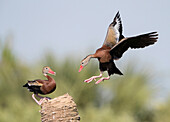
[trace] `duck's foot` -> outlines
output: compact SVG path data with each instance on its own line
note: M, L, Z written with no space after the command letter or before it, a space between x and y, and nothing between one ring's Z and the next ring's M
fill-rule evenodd
M84 82L89 83L94 79L92 76L91 78L84 80Z
M44 97L37 95L39 94L33 94L32 97L38 105L41 105L44 99L45 100L47 101L51 99L50 97ZM35 95L40 98L39 102L35 97L34 95Z
M42 103L42 99L41 99L38 101L35 97L33 93L32 97L38 105L41 105Z
M98 84L102 81L111 79L110 78L110 76L106 77L103 77L96 82L95 84Z
M44 97L45 99L50 100L52 98L48 97Z
M83 81L89 83L94 79L96 82L96 78L98 78L102 77L102 73L101 72L99 76L93 76L90 78Z

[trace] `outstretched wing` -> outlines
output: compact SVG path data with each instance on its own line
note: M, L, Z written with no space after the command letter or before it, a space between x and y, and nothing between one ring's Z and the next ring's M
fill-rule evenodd
M128 51L129 46L131 48L143 48L150 45L154 44L157 40L158 39L158 35L157 32L152 32L150 33L149 33L133 37L125 38L124 38L120 41L111 49L110 53L113 57L113 59L116 59L114 60L121 58L123 54L127 49Z
M120 40L123 38L124 38L122 34L122 24L119 12L118 11L113 21L109 26L108 28L106 37L103 45L107 46L111 48Z

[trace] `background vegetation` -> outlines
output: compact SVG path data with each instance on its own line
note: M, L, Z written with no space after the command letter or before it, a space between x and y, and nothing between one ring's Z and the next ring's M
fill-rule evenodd
M0 122L40 122L40 112L39 114L40 107L35 103L31 97L31 93L21 86L29 80L33 80L38 78L45 79L41 72L43 65L49 66L56 72L56 76L51 76L55 78L57 85L56 91L47 96L53 98L64 94L69 93L74 99L78 106L78 108L81 118L82 122L147 122L170 122L170 100L168 100L164 103L158 104L154 101L154 97L156 93L156 91L152 89L151 83L150 82L151 78L148 73L144 73L135 69L132 64L133 62L128 65L124 72L125 76L118 76L116 75L110 80L95 86L94 82L89 84L83 83L83 80L91 76L95 73L100 73L96 67L98 65L94 65L91 62L82 73L78 73L79 64L79 60L75 61L76 60L69 57L62 61L58 61L60 60L55 58L52 54L48 53L39 61L34 64L27 64L26 62L22 62L21 59L14 55L12 50L7 40L3 45L1 43L0 50L0 92L1 96L0 101Z

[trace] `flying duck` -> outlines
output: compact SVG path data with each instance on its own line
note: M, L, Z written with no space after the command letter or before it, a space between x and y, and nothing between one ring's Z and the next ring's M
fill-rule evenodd
M97 49L95 53L87 56L81 61L80 66L79 72L88 64L91 58L97 58L99 62L100 73L101 74L97 76L93 76L90 78L83 81L89 83L94 79L95 81L96 79L97 78L101 78L94 84L97 84L101 82L102 81L111 79L110 78L110 76L114 74L123 75L123 74L116 66L114 62L114 60L117 60L121 58L126 51L130 48L135 49L139 48L143 48L150 45L154 44L157 40L158 39L158 35L157 32L152 32L136 36L130 37L124 37L122 34L122 24L119 12L118 11L113 21L109 26L107 32L107 36L106 34L105 40L101 48ZM102 77L102 75L104 71L107 71L108 73L108 77Z

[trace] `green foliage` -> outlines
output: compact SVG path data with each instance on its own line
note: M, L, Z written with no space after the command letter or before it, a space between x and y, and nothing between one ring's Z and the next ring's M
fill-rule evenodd
M154 122L169 122L170 118L170 96L169 98L166 102L165 104L161 104L161 105L155 107L155 111L156 115L155 113L156 120L155 118L156 121Z
M139 72L131 65L124 72L124 76L118 76L116 75L112 76L111 80L103 82L96 86L93 82L87 84L82 81L92 76L99 73L97 66L92 62L80 73L78 73L79 66L79 62L75 61L71 58L68 58L62 61L57 60L54 55L48 52L39 63L34 64L30 66L22 62L12 53L13 51L7 42L0 48L0 92L1 96L0 103L0 122L16 122L20 121L25 122L40 122L40 112L39 114L40 107L35 103L31 97L31 93L29 93L26 89L22 87L28 80L32 80L38 78L45 79L41 73L42 66L49 66L56 72L56 76L51 76L55 78L57 85L56 91L47 96L53 98L64 94L69 93L74 99L78 106L82 122L104 122L102 121L111 122L158 122L162 121L167 122L170 120L169 114L170 114L169 100L165 105L158 106L154 108L148 104L152 101L152 97L155 92L151 88L149 82L149 78L146 73Z

